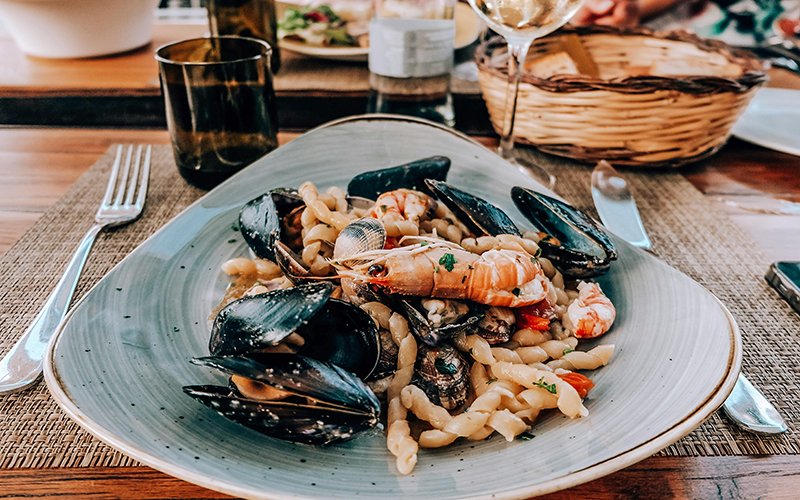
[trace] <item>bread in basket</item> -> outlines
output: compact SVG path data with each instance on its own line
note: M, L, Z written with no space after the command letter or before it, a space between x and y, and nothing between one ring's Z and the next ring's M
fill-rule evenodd
M755 56L735 50L720 42L705 40L684 32L656 33L646 29L624 29L595 26L563 29L552 35L536 40L531 48L520 86L515 131L516 141L533 145L545 152L591 162L605 159L621 165L648 166L677 166L707 157L724 145L735 122L766 77L764 66ZM481 90L495 130L501 130L507 81L507 49L502 39L496 38L483 43L476 52Z

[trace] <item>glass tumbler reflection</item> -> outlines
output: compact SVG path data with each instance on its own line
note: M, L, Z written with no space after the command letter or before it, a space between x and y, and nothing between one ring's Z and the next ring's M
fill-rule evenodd
M277 147L277 117L270 65L270 46L263 41L244 37L213 37L181 41L161 47L156 53L165 101L166 115L175 158L180 174L191 184L204 189L210 189L254 161Z

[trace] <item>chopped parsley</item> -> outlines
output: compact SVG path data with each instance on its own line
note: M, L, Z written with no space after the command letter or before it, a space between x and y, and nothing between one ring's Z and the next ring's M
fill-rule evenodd
M439 264L444 266L447 271L452 271L456 262L455 256L451 253L446 253L438 260Z
M521 291L519 288L515 288L512 290L512 294L516 295L514 296L519 296L519 295Z
M533 381L533 385L540 387L544 389L553 394L557 393L556 385L555 383L551 384L547 384L542 377L538 381L534 382Z
M538 258L542 255L542 251L541 247L538 247L534 257L537 258Z
M565 355L575 351L576 350L570 347L568 347L563 350L563 355Z
M424 247L429 245L429 242L425 241L422 241L420 244L421 247Z
M521 440L526 441L533 439L535 435L528 431L526 431L522 433L517 437Z
M388 210L388 206L386 205L381 205L380 204L379 209L382 213L386 213Z
M463 275L465 276L462 276L461 284L462 282L462 284L465 283L466 279L467 279L467 275Z
M440 268L438 267L440 266L436 266L434 270L435 273L439 273Z
M536 257L532 256L531 255L530 259L532 263L536 264L537 262L537 261Z
M457 368L454 363L449 363L441 358L437 358L434 362L434 366L439 373L446 375L453 375L457 373Z
M470 264L468 264L468 269L470 270L474 270L474 267Z
M488 378L485 383L487 385L491 384L497 381L499 379L495 378Z

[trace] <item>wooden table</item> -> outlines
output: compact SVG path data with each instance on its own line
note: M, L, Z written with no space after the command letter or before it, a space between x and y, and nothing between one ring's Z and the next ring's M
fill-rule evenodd
M153 41L145 47L115 56L75 60L53 60L30 57L23 54L9 37L0 35L0 119L0 124L140 128L165 126L163 101L154 53L158 47L176 40L203 35L204 27L156 25ZM369 72L365 62L324 61L302 57L284 50L281 54L282 66L274 81L278 104L278 117L281 129L301 131L335 119L366 111L370 87L368 80ZM477 82L454 78L451 85L459 129L469 133L492 133ZM471 60L474 45L456 52L456 62ZM335 90L335 99L329 98Z
M169 140L165 130L25 128L0 128L0 254L4 253L68 188L111 144L122 142L166 144ZM797 488L800 483L800 456L766 456L762 457L654 457L604 478L549 496L553 498L591 497L596 498L640 497L647 498L797 498ZM800 158L777 153L733 139L720 153L699 165L682 170L687 178L708 197L724 204L729 214L765 251L771 259L800 259L800 216L769 214L777 200L800 201ZM145 467L125 468L29 469L0 470L0 496L4 498L56 497L127 498L216 498L222 495L170 477ZM25 78L11 85L4 64L0 62L0 124L14 98L69 98L70 92L50 86L36 87L35 83L60 78L64 86L72 86L72 92L85 98L98 95L131 97L138 82L152 82L152 73L134 65L129 67L126 76L104 69L103 61L88 61L102 78L94 79L94 86L71 72L75 67L66 63L51 62L43 66L26 59L21 62L29 72ZM337 110L359 111L353 104L363 97L345 94L336 96ZM772 81L778 86L800 88L800 79L778 71ZM132 53L126 56L145 65L142 53ZM281 142L290 141L297 134L281 133ZM9 48L0 38L0 54L9 54ZM332 94L319 93L317 97L331 101ZM60 123L53 119L35 123ZM495 139L484 138L486 144L494 143ZM111 101L116 107L125 101ZM741 205L755 210L742 210Z
M166 144L170 140L164 130L156 130L0 128L0 254L6 251L68 188L111 144L122 142ZM747 498L767 496L771 498L796 498L796 489L800 481L800 456L766 456L762 457L654 457L602 479L550 496L554 498L569 498L573 495L597 498L637 497L654 498ZM130 468L30 469L0 470L0 495L4 498L73 496L99 498L214 498L224 496L143 467ZM751 207L769 207L778 199L800 201L800 158L781 154L734 140L724 150L701 165L685 170L686 177L706 195L721 202L730 202ZM775 259L800 259L800 216L777 215L745 211L727 204L729 215ZM285 143L298 135L283 133L280 140ZM495 139L483 138L484 143L493 144Z

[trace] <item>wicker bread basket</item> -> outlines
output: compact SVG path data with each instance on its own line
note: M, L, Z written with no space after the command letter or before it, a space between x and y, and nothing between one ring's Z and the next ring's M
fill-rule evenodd
M719 42L704 40L685 32L657 33L643 29L620 29L604 27L566 28L553 35L537 40L531 48L520 88L515 130L517 141L535 146L545 152L589 162L605 159L621 165L642 166L677 166L708 157L724 145L735 122L766 77L765 69L758 59ZM483 43L476 52L481 90L496 132L502 127L507 79L507 49L502 39L496 38ZM597 76L578 74L556 74L545 77L536 62L565 55L564 49L567 38L576 43Z

